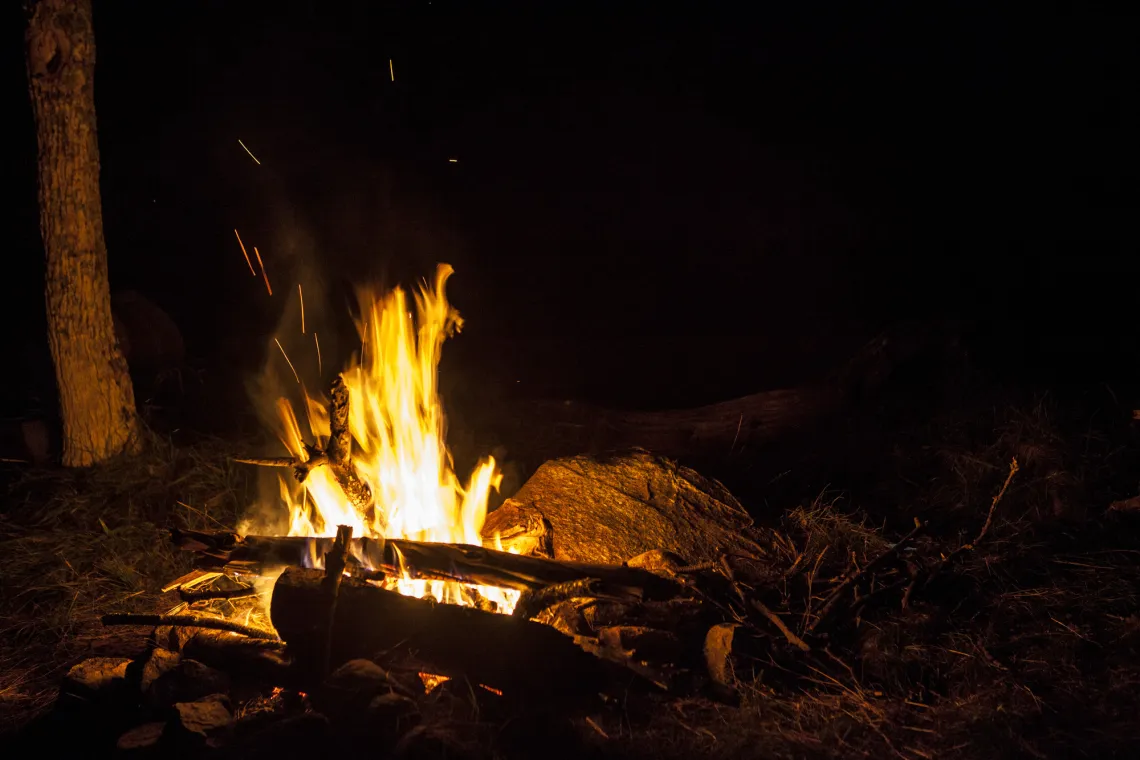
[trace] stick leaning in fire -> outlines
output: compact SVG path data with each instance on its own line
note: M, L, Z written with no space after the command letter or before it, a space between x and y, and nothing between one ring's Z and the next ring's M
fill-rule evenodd
M343 381L342 377L338 375L331 384L329 409L330 417L330 434L324 448L304 444L306 459L300 460L290 456L263 458L240 458L233 460L241 463L275 467L291 467L298 482L304 482L312 470L321 466L328 466L348 499L361 512L367 512L372 506L372 496L369 486L357 477L351 461L352 438L349 428L349 392Z

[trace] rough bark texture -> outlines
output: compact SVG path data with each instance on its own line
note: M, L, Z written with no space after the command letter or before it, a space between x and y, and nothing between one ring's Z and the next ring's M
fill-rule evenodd
M95 50L91 0L35 0L28 3L29 20L26 34L27 70L38 139L40 221L46 259L46 299L49 339L59 391L63 431L63 463L67 466L88 466L138 445L138 421L128 367L115 339L110 301L107 262L102 222L93 78Z
M488 516L482 533L489 546L500 540L503 546L523 553L550 556L559 561L619 564L651 550L671 551L693 564L716 560L722 552L752 554L762 553L750 516L724 486L672 461L640 450L600 459L582 456L546 462L516 494Z
M554 692L594 694L613 678L614 669L576 646L572 639L543 624L468 608L407 597L346 577L341 584L332 628L331 651L334 666L352 659L382 657L394 660L413 659L422 671L466 678L520 696L547 696ZM289 568L275 582L271 605L271 618L275 628L304 671L319 654L327 621L321 619L323 571Z

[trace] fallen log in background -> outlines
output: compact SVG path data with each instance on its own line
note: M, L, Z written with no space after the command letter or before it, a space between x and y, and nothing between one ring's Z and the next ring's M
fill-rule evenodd
M515 495L489 514L482 529L485 543L500 541L505 548L567 562L618 564L655 549L671 552L694 564L715 561L724 553L756 556L763 553L762 534L741 504L722 484L677 463L639 449L603 458L580 456L550 461L542 465Z
M530 557L469 545L430 543L391 539L352 538L348 543L349 555L366 567L380 569L398 577L405 570L414 578L438 579L521 590L534 590L557 584L586 579L597 579L611 591L620 592L634 599L669 599L683 592L682 587L673 581L642 569L611 565L563 562L537 557ZM172 537L177 546L199 552L204 560L217 566L249 563L266 566L313 567L333 546L334 538L245 536L224 532L215 533L173 530Z
M670 457L687 458L711 455L716 457L782 440L856 404L880 387L897 367L929 348L945 348L953 344L953 326L916 323L897 324L872 339L840 368L823 380L792 388L769 390L696 408L655 411L623 411L580 402L538 401L484 409L471 419L480 429L493 430L501 441L527 441L526 454L545 460L584 452L593 453L639 447ZM543 430L536 430L536 420Z
M562 692L593 696L608 686L633 677L628 671L583 651L571 639L547 625L483 611L408 597L347 577L341 585L331 630L330 653L333 666L352 659L367 658L389 663L410 661L422 671L467 679L516 696L546 696ZM302 670L320 660L327 620L321 620L323 571L289 567L277 580L272 594L271 621Z

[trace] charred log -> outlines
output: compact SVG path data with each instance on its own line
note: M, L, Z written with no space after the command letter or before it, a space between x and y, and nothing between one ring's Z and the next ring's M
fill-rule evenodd
M335 665L357 658L380 658L393 663L412 664L422 671L469 679L516 696L547 695L553 691L571 691L581 695L596 695L623 671L581 650L571 639L546 625L482 611L403 596L350 577L342 581L329 639L331 662ZM322 609L324 572L290 567L278 578L273 592L270 619L303 672L323 659L324 622L315 612Z

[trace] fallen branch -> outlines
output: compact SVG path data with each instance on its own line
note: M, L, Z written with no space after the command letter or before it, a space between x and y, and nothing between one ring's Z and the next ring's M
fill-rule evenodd
M957 558L967 551L972 551L984 539L992 525L994 515L1013 478L1019 470L1017 458L1013 457L1010 464L1008 474L1000 489L991 502L986 518L979 532L972 541L962 545L943 557L929 569L923 572L916 573L904 593L902 604L904 608L908 606L914 592L920 587L926 586L937 575Z
M413 578L454 581L463 583L521 590L535 590L562 583L593 578L603 584L608 594L620 595L633 600L663 600L682 595L685 588L677 582L642 569L613 565L561 562L544 558L523 556L470 545L363 538L351 538L346 545L351 562L365 579L407 575ZM243 536L227 532L184 531L176 529L171 532L174 543L184 549L197 552L204 563L219 567L234 564L269 567L292 566L313 567L332 547L334 538Z
M273 633L237 623L212 617L189 615L162 615L115 613L102 616L101 623L107 626L129 625L154 627L163 626L183 626L225 631L242 634L251 638L275 640L279 637Z

